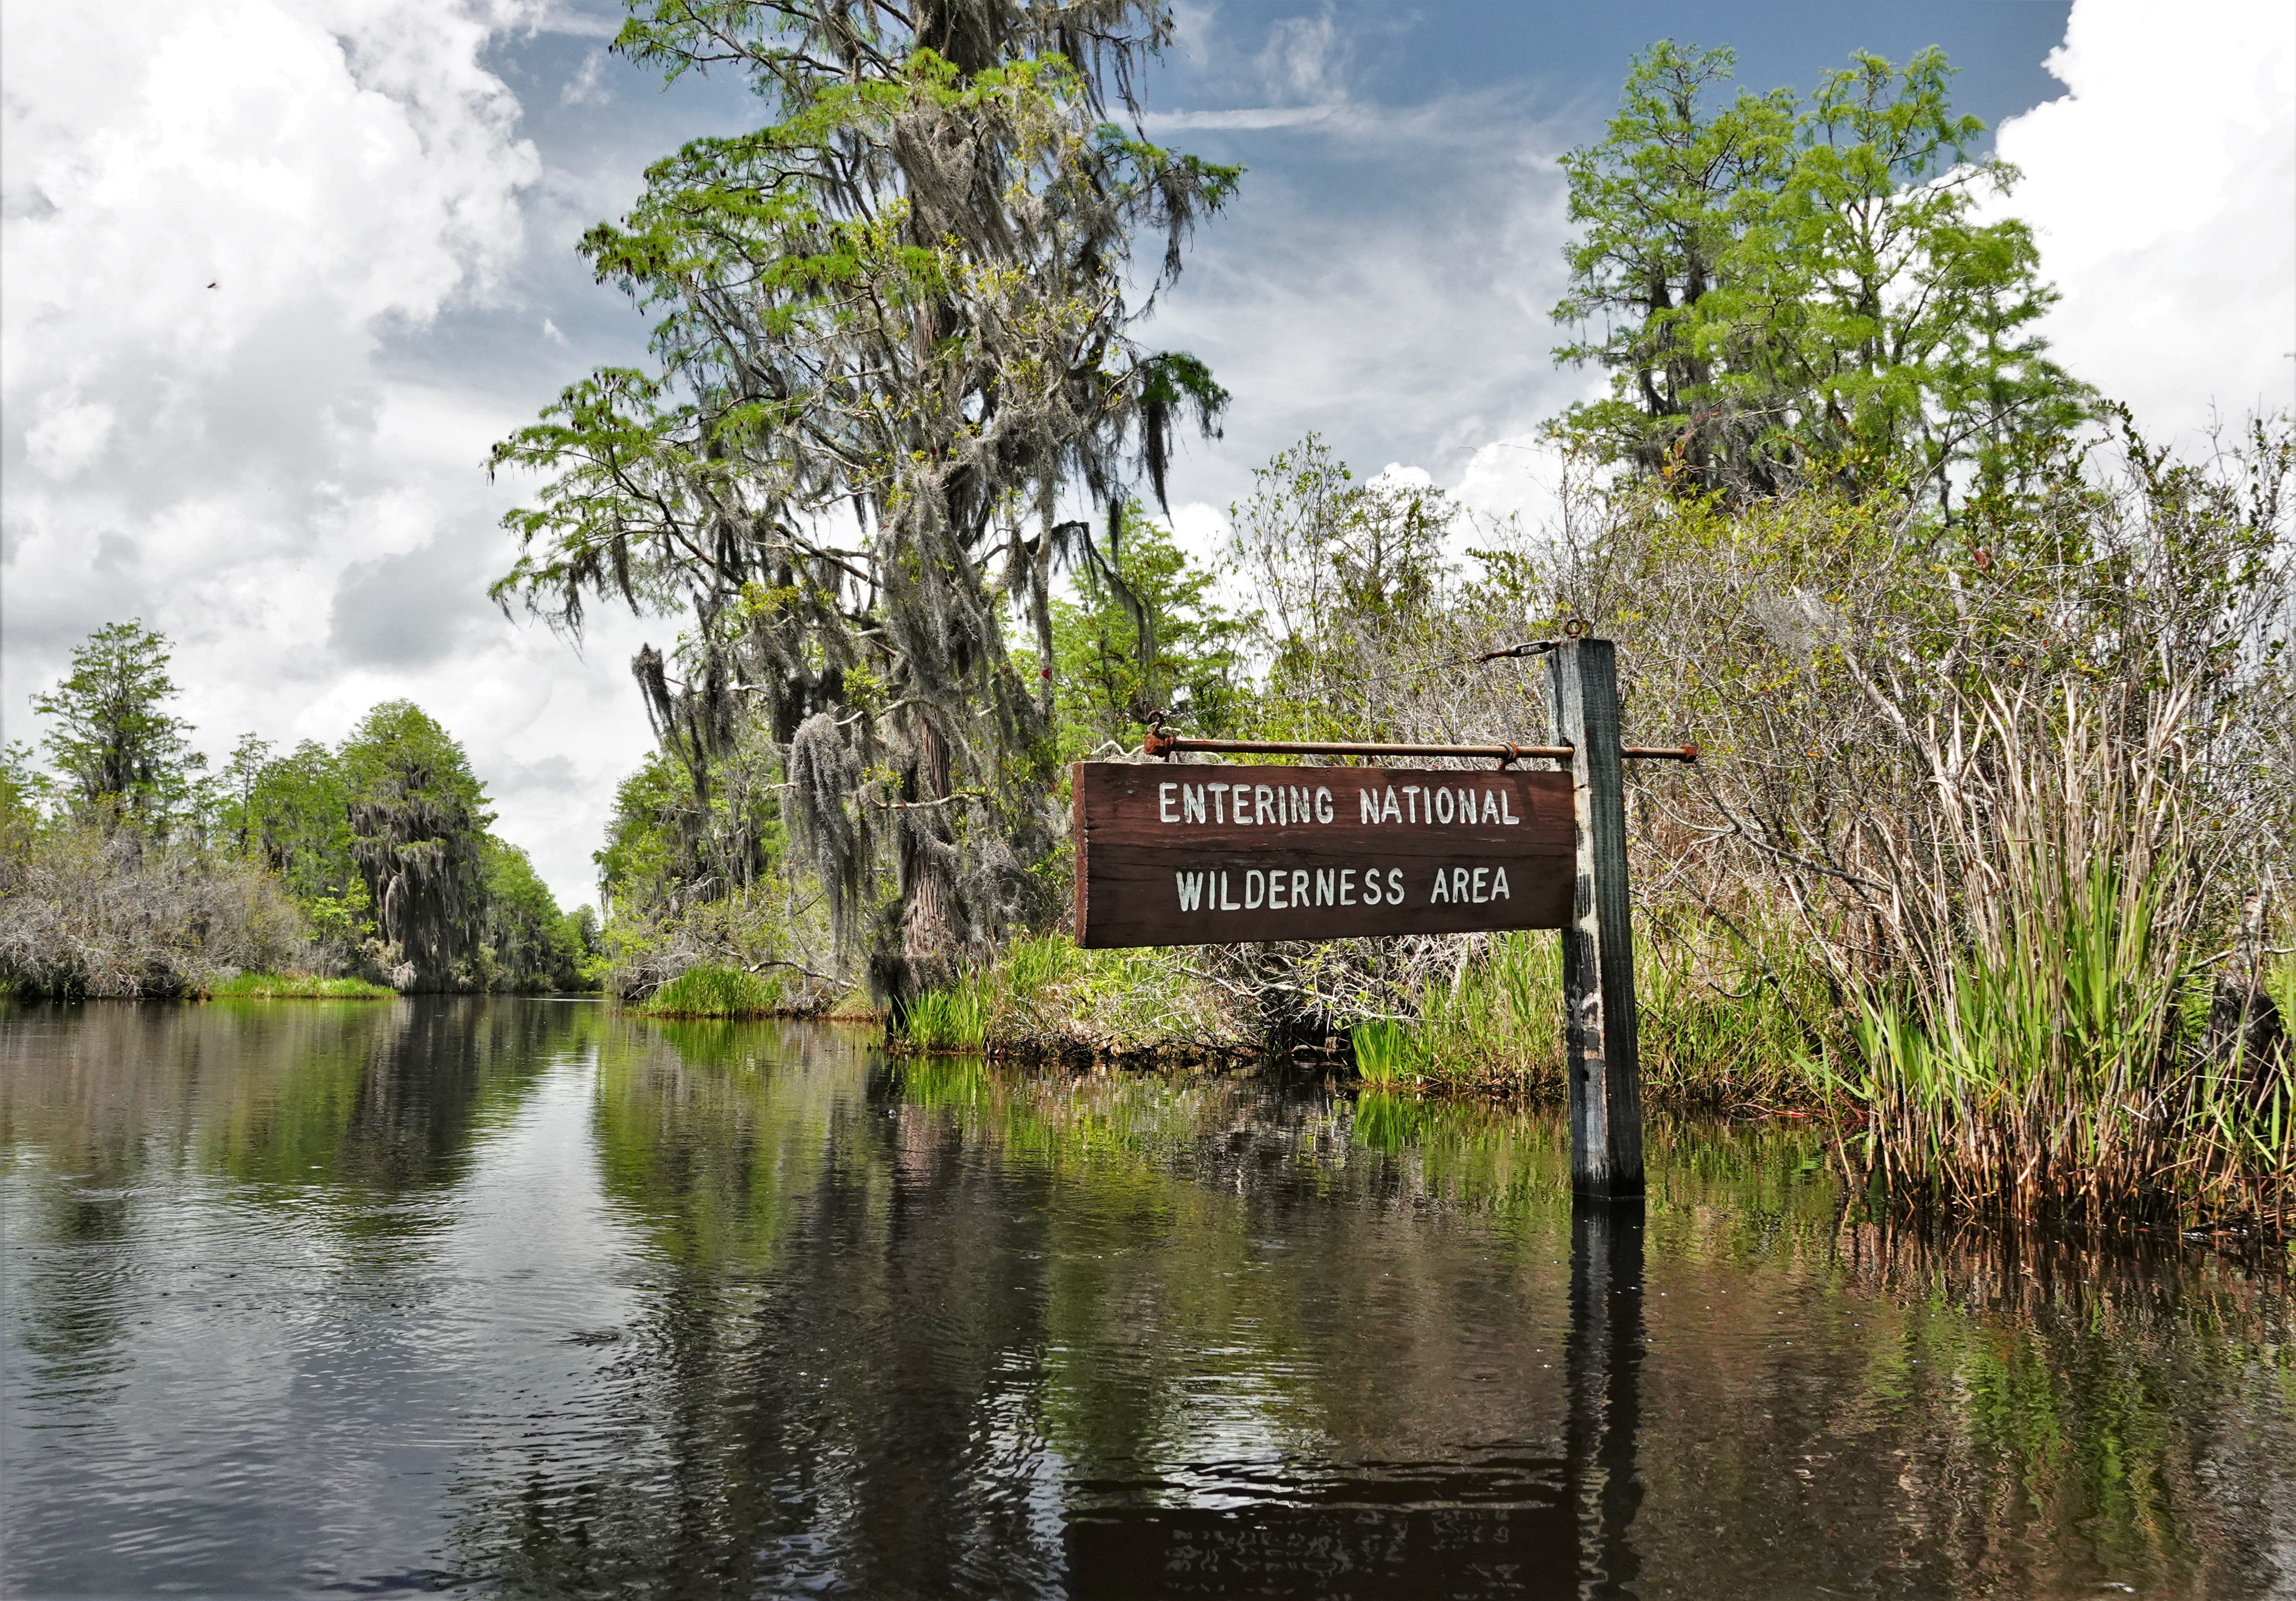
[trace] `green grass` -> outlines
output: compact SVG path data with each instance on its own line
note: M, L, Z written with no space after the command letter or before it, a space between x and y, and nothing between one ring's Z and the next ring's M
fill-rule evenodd
M1812 1016L1832 1009L1821 979L1779 951L1748 951L1738 936L1719 924L1650 921L1637 930L1636 984L1644 1086L1658 1095L1721 1104L1800 1102L1812 1099L1815 1080L1799 1063L1808 1055ZM1562 1001L1560 937L1547 932L1500 935L1462 967L1452 981L1432 984L1399 1009L1413 1017L1361 1022L1349 1031L1357 1072L1371 1083L1553 1092L1562 1090Z
M324 977L310 975L247 973L209 987L204 992L208 999L386 999L395 997L396 991L354 977Z
M1193 952L1166 949L1083 951L1065 935L1049 935L1015 940L995 964L966 974L952 985L920 995L909 1009L896 1046L922 1052L1001 1052L1035 1050L1177 1053L1187 1056L1247 1046L1232 998L1190 971Z
M2289 1079L2284 1068L2257 1083L2204 1036L2215 979L2155 912L2165 873L2131 874L2119 862L2098 860L2006 927L1995 943L1956 951L1924 985L1861 994L1852 1047L1831 1065L1834 1087L1869 1117L1862 1140L1869 1163L1898 1183L1966 1205L2018 1211L2241 1213L2274 1205L2296 1172ZM2292 986L2287 970L2267 970L2264 986L2276 1000Z
M704 965L693 967L661 986L634 1010L651 1017L738 1018L774 1016L781 1009L782 988L779 977L768 977L738 968Z
M950 988L928 992L915 999L906 1015L905 1036L911 1048L924 1052L977 1052L986 1048L988 1007L980 976L970 976Z
M1357 1071L1365 1082L1382 1086L1417 1082L1425 1062L1410 1029L1398 1020L1381 1017L1355 1025L1349 1034Z

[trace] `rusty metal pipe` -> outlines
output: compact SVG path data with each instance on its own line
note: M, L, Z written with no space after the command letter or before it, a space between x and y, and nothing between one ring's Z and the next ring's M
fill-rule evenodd
M1495 760L1505 766L1524 759L1567 760L1572 754L1571 746L1450 745L1196 739L1177 737L1158 727L1151 727L1144 745L1144 753L1152 758L1168 759L1176 753L1244 754L1419 757ZM1696 762L1699 753L1695 744L1675 747L1623 747L1620 754L1627 758Z

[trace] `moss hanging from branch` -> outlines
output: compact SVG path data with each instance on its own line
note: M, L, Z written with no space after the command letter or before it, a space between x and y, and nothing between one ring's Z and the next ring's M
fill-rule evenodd
M1211 427L1226 397L1198 361L1141 347L1130 331L1174 274L1189 229L1231 192L1238 172L1167 152L1108 120L1107 89L1130 110L1135 69L1169 37L1162 8L1132 0L1026 4L949 0L912 10L866 4L661 4L627 24L617 48L676 75L704 66L748 72L778 118L753 133L694 142L655 167L632 213L583 241L596 272L659 314L649 370L604 369L577 383L494 459L542 478L537 503L510 517L522 555L495 591L577 629L594 598L690 619L682 686L650 649L636 664L659 734L706 795L711 764L760 726L788 745L795 832L829 886L840 927L897 999L939 979L985 941L1044 915L1028 870L1056 841L1048 698L1021 680L1005 639L1008 600L1021 602L1050 662L1048 584L1062 561L1096 558L1090 525L1054 520L1064 498L1119 506L1144 473L1160 499L1177 426ZM1163 257L1144 295L1131 285L1133 239L1160 233ZM849 806L905 802L881 838ZM893 891L886 918L863 918L889 855ZM975 805L936 805L963 788L982 792Z

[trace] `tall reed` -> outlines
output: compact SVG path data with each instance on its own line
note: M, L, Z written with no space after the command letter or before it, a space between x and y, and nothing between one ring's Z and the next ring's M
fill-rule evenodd
M1240 1051L1252 1043L1249 1023L1234 994L1191 968L1192 952L1168 949L1083 951L1063 934L1016 939L996 962L962 973L952 984L921 994L911 1003L893 1045L911 1051L1004 1054L1197 1056Z
M783 991L778 976L763 976L737 968L696 964L664 984L635 1009L652 1017L744 1018L771 1017L784 1009Z
M1920 829L1877 818L1874 830L1895 890L1883 925L1902 957L1856 986L1857 1014L1849 1048L1828 1060L1827 1082L1868 1115L1857 1153L1897 1188L1966 1205L2014 1211L2179 1213L2276 1208L2292 1170L2287 1058L2253 1062L2237 1043L2228 1056L2193 1020L2205 1014L2210 980L2194 940L2212 863L2187 824L2188 706L2174 689L2140 697L2067 693L2049 705L1991 694L1956 708L1920 740L1939 801Z

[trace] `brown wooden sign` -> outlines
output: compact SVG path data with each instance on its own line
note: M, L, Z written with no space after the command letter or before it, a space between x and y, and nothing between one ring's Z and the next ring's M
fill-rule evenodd
M1571 917L1577 865L1572 778L1570 772L1087 763L1072 768L1077 863L1075 924L1078 944L1095 948L1338 938L1362 935L1563 927Z

